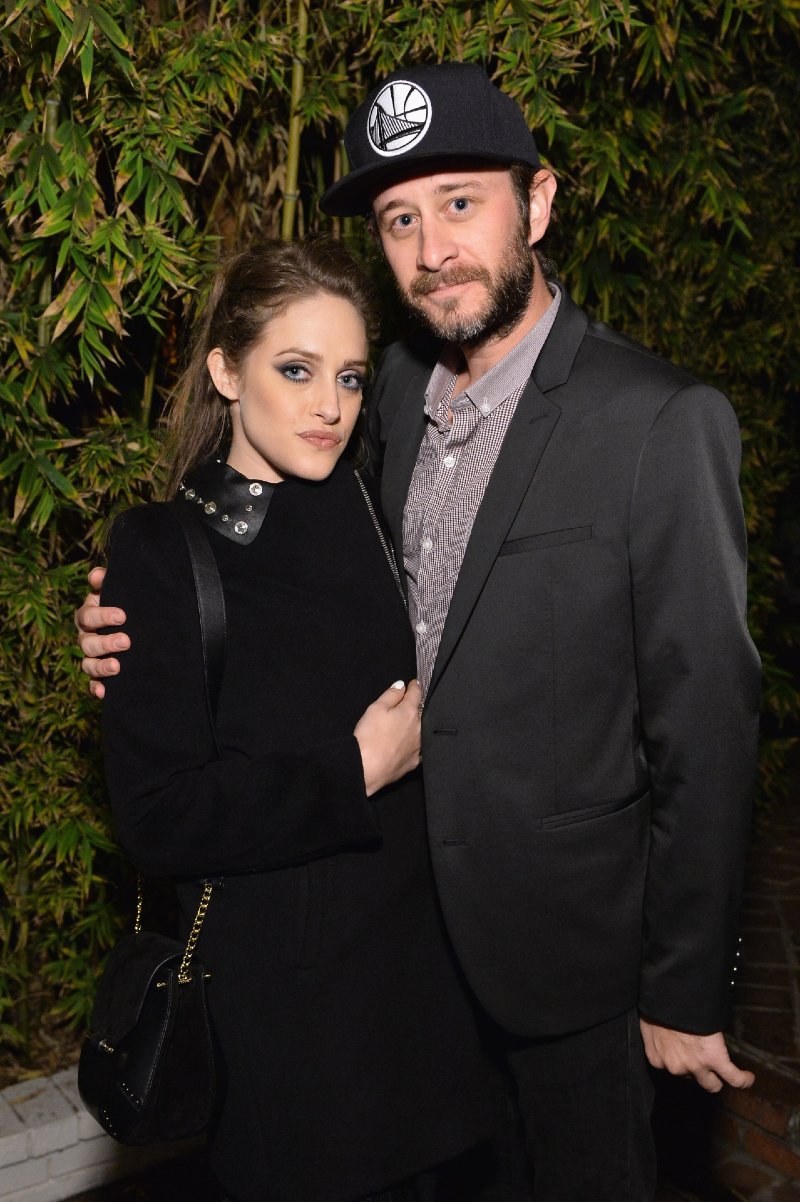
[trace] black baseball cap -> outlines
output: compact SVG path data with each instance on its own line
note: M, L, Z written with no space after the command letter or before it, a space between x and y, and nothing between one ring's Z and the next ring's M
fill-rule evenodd
M466 158L493 164L523 163L538 169L541 165L533 135L518 104L494 85L478 64L444 63L400 68L375 87L350 118L345 133L345 146L353 169L325 192L320 202L322 210L333 216L349 216L367 213L373 194L395 181L422 171L431 160Z

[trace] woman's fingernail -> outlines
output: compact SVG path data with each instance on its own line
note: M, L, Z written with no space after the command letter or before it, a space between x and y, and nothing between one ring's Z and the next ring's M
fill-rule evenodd
M402 690L405 688L405 682L402 680L398 680L393 683L390 687L393 689Z

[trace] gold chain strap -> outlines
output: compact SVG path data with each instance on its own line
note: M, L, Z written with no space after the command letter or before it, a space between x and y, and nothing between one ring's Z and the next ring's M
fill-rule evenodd
M359 485L388 563L394 580L403 602L404 606L407 610L407 604L395 558L385 538L366 487L358 471L354 469L354 474Z
M209 906L214 886L209 882L205 882L203 891L181 961L178 972L178 983L182 985L191 982L192 978L189 972L190 963L202 930L203 923ZM137 875L137 902L134 926L134 933L138 935L142 931L143 889L141 875Z
M189 970L191 959L201 932L202 927L210 901L213 889L212 884L207 881L204 885L203 893L200 900L178 973L178 984L186 984L192 980Z

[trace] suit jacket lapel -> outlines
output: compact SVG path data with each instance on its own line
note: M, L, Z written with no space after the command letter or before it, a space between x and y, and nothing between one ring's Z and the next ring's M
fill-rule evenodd
M559 405L545 395L566 381L588 324L586 316L563 292L555 324L537 360L531 380L522 395L500 451L472 530L447 616L428 694L433 692L466 624L526 493L561 413ZM413 466L413 461L406 480L406 489Z
M432 368L432 364L421 364L412 368L407 380L402 401L398 406L395 417L388 435L382 473L382 505L393 543L397 552L398 563L402 563L403 529L403 512L411 478L425 429L424 394Z

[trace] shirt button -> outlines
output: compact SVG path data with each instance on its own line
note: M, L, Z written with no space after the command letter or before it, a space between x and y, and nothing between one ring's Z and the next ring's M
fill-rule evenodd
M430 551L433 547L433 542L431 538L427 537L421 540L421 545L422 549L426 551Z
M253 496L257 496L261 495L262 491L262 486L259 482L254 482L249 485L249 491Z
M451 468L455 465L456 461L455 457L452 455L447 455L443 460L444 467Z
M417 633L422 634L427 633L428 628L426 623L423 621L418 621L415 627Z
M484 399L480 406L480 410L484 415L488 415L490 413L491 407L487 399Z

